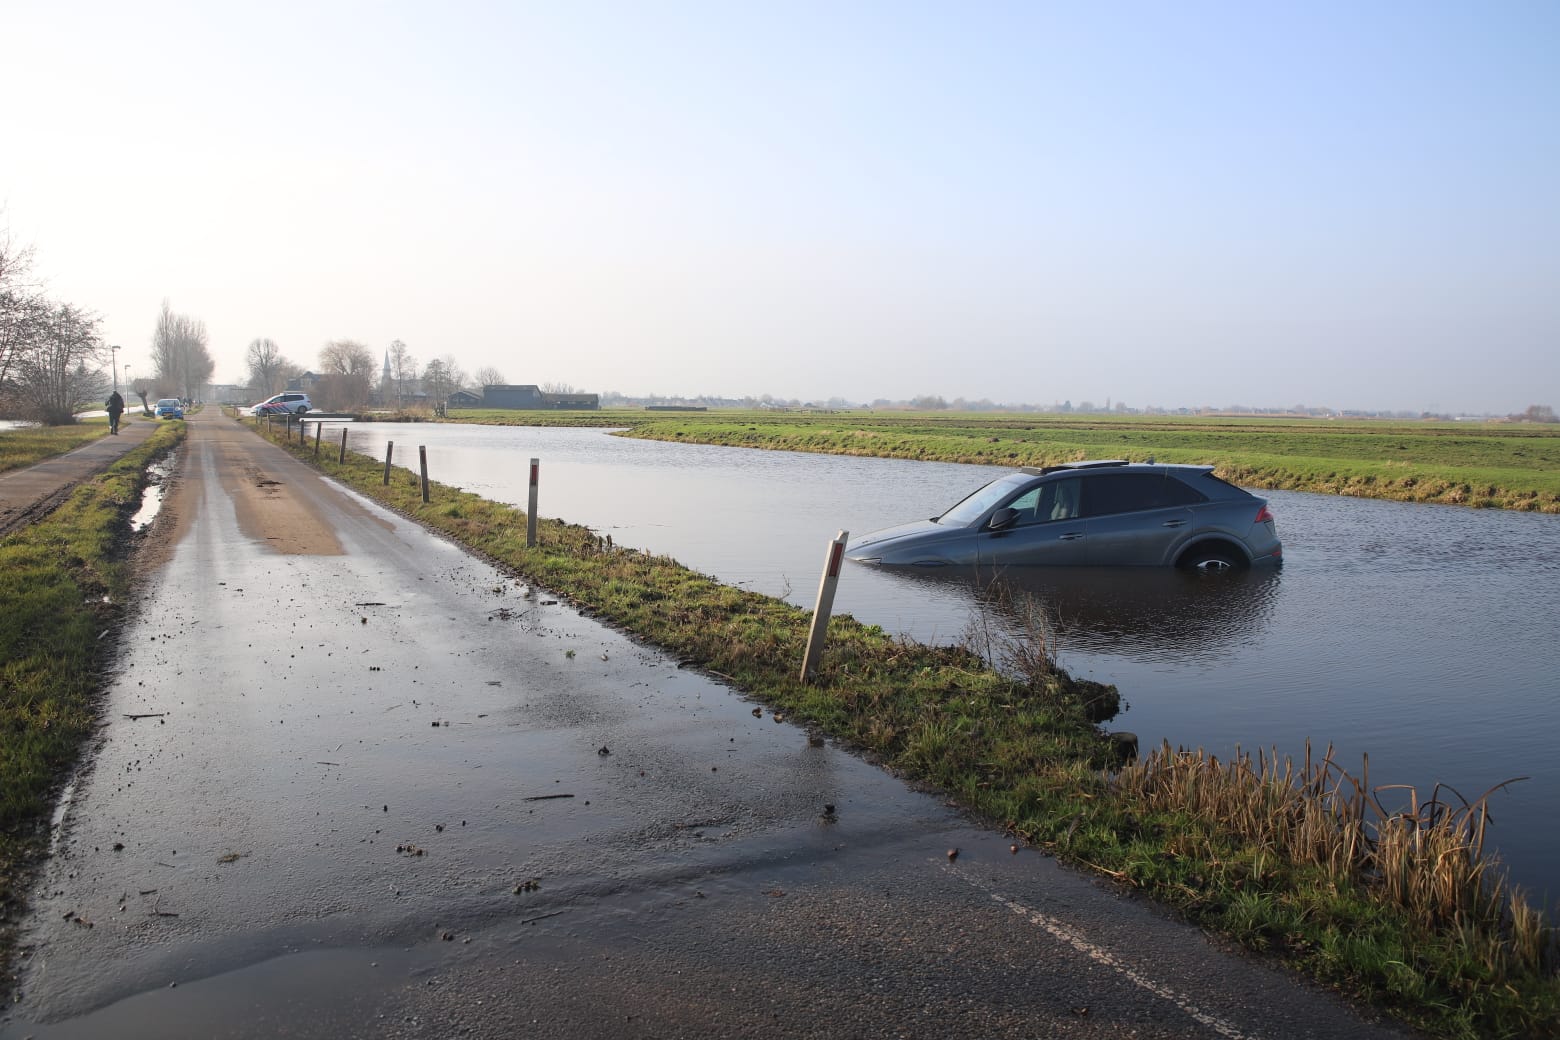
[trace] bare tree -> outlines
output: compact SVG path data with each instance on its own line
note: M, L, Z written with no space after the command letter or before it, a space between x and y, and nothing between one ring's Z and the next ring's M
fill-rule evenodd
M158 393L165 389L192 401L210 378L215 366L210 354L208 336L203 322L172 311L169 301L164 299L155 330L151 348Z
M394 382L398 405L403 405L408 383L416 380L418 375L417 362L404 342L396 338L390 345L388 352L392 378Z
M507 385L507 381L500 370L492 366L483 366L476 371L473 377L476 385L484 387L492 385Z
M335 340L327 343L320 351L320 366L323 374L314 391L317 406L338 410L354 409L366 405L373 384L374 366L373 355L365 344L352 340Z
M0 394L4 393L14 365L24 348L36 342L47 320L50 308L36 285L28 281L33 255L32 248L14 245L8 228L0 232Z
M449 385L448 394L467 386L468 377L452 355L445 353L440 359L443 365Z
M99 316L62 302L50 307L44 325L18 355L12 366L11 397L19 413L48 425L71 424L78 409L101 400L111 384L101 367L103 348L98 332Z
M451 358L447 357L430 361L424 368L423 385L436 415L445 415L449 396L461 388L460 371Z
M565 382L549 382L541 385L539 389L546 393L565 395L578 393L581 392L570 384Z
M370 377L374 374L375 365L373 355L367 346L359 341L344 339L329 341L320 351L320 363L322 371L333 374L352 375Z
M268 396L282 390L286 381L285 371L292 366L281 353L277 344L269 338L256 338L250 342L246 350L249 384L263 396Z

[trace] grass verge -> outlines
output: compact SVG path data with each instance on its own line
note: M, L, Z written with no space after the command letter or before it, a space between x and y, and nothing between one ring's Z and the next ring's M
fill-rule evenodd
M1241 755L1231 763L1163 748L1123 769L1096 723L1117 710L1115 689L1071 678L1038 654L1014 674L997 674L983 663L988 652L1022 663L1024 647L931 647L904 641L844 616L831 621L828 653L814 683L797 678L810 614L789 604L720 584L669 559L616 548L584 527L540 520L538 546L527 548L525 513L439 484L423 504L417 474L396 467L385 485L381 461L349 452L345 464L296 440L283 445L325 473L574 602L582 609L723 679L791 719L850 742L905 777L936 786L1011 834L1113 877L1254 948L1275 952L1329 984L1372 1001L1430 1032L1453 1037L1560 1036L1560 992L1554 929L1516 893L1507 891L1482 851L1488 798L1455 807L1439 796L1397 808L1328 759L1300 766Z
M92 729L108 643L99 636L114 623L129 591L124 557L128 518L139 506L148 464L182 440L185 428L181 422L163 428L92 479L84 482L49 517L0 540L0 679L0 917L10 918L18 907L26 868L46 839L46 823L57 786L69 770ZM0 978L9 978L10 937L0 944Z

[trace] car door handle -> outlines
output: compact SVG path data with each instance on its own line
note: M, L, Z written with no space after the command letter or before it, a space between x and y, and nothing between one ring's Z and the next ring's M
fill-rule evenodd
M1173 520L1164 521L1163 526L1169 528L1177 528L1183 526L1187 523L1184 519L1177 519Z
M1066 541L1081 540L1084 536L1082 532L1069 532L1059 536L1059 540Z

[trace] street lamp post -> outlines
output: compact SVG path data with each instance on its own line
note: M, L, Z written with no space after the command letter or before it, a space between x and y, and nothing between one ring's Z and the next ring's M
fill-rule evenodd
M131 367L128 363L125 370L125 384L126 392L133 394L133 382L131 376Z
M113 370L113 389L116 394L119 389L119 384L117 372L117 352L121 347L114 345L110 345L109 348L111 352L111 366Z

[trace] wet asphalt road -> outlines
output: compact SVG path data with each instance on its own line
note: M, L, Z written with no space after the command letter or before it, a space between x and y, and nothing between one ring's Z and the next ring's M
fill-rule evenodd
M123 639L91 768L69 791L59 841L26 921L22 999L0 1016L0 1040L90 1037L1400 1037L1270 966L1254 961L1005 839L834 746L812 746L803 731L560 604L339 488L215 414L193 420L182 469L191 514ZM341 555L281 555L243 533L217 472L240 449L259 462L249 472L306 492L336 531Z

